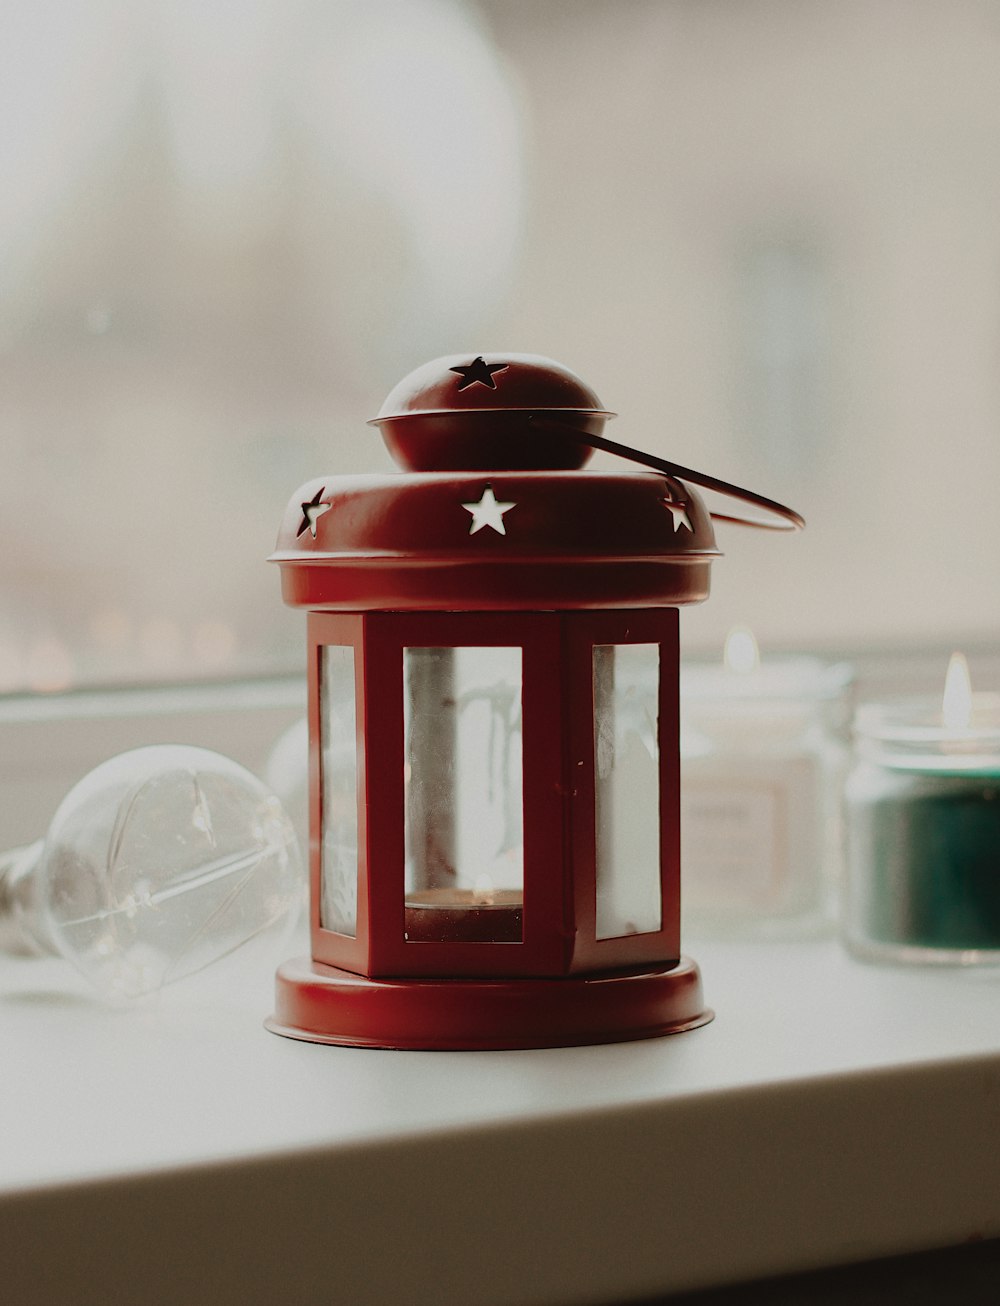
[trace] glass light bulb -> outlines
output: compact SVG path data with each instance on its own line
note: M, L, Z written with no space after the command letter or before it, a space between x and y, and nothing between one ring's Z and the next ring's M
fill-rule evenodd
M20 922L46 950L64 955L109 999L139 997L203 969L290 915L301 903L303 878L296 834L279 799L245 768L210 750L178 745L145 747L122 754L96 767L70 791L55 813L44 842L27 851L15 871L19 883L7 886Z
M266 760L262 774L265 782L279 798L291 819L303 848L308 847L309 821L309 751L308 722L304 716L284 730L274 743Z

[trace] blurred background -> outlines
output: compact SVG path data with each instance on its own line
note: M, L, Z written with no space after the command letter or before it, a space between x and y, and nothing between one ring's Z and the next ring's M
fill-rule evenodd
M733 624L749 624L765 646L861 649L996 644L1000 624L1000 0L335 0L0 0L0 693L297 671L304 656L303 619L282 606L276 569L265 564L287 498L308 477L391 467L369 419L399 376L439 353L525 351L553 356L578 372L619 415L608 434L793 504L809 518L805 535L784 538L722 526L712 601L682 615L685 649L715 649Z

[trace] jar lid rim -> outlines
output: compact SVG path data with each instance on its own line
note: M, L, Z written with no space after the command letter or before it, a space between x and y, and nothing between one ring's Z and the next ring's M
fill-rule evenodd
M972 714L968 725L954 726L946 724L943 719L941 701L930 696L902 698L890 702L861 704L854 716L854 733L860 748L869 755L896 755L913 760L919 756L934 760L947 759L957 766L960 759L967 759L965 764L978 763L988 756L1000 757L1000 693L975 693L972 699Z

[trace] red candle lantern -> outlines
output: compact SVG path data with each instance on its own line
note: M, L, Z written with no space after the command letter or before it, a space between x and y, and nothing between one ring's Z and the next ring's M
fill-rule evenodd
M678 607L706 598L716 547L712 519L690 480L764 507L781 526L802 524L797 515L770 500L615 444L602 435L608 413L591 389L565 367L532 355L501 354L437 359L401 381L374 420L403 474L328 477L309 482L292 497L275 551L287 603L308 610L312 956L280 967L272 1031L301 1039L347 1045L449 1049L548 1046L634 1039L687 1029L708 1022L697 965L681 955L679 929ZM593 448L608 449L658 469L614 474L581 471Z

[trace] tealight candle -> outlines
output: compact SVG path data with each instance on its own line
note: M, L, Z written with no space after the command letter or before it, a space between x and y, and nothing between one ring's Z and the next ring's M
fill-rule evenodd
M862 707L856 719L857 763L847 781L848 873L845 924L847 944L859 955L878 960L971 964L1000 961L1000 694L973 694L965 658L955 653L949 667L944 697L937 705L921 699Z
M830 885L839 865L839 824L836 796L843 773L844 748L835 734L851 679L849 668L809 657L785 657L761 661L752 632L738 628L728 635L723 666L686 668L681 680L682 758L683 781L681 817L685 920L696 929L727 933L809 933L829 924Z
M520 943L522 938L523 899L521 890L510 889L487 891L446 887L439 887L407 893L404 912L405 938L411 942L499 942Z

